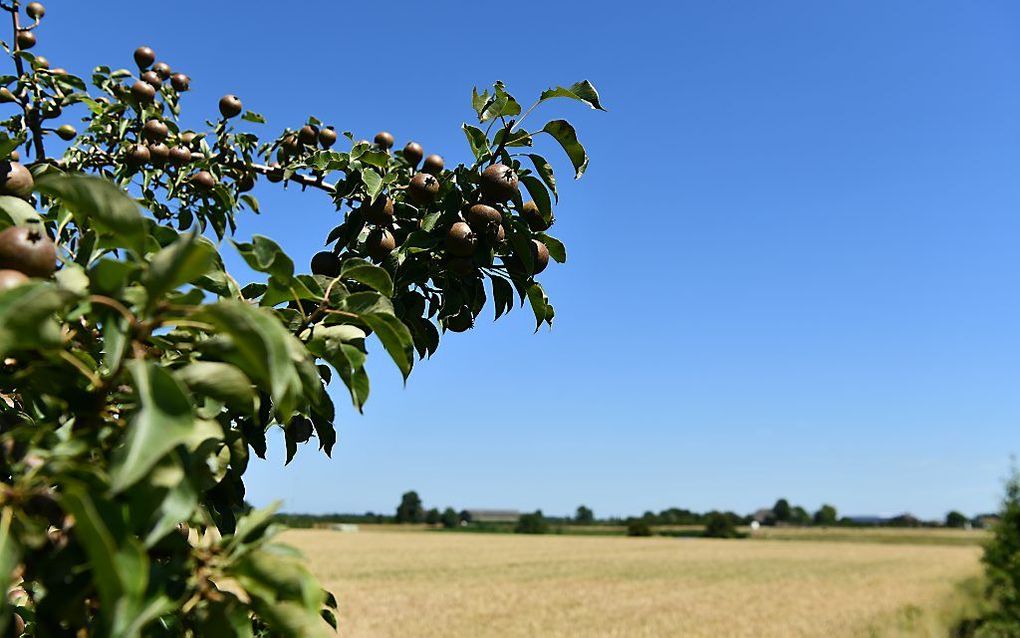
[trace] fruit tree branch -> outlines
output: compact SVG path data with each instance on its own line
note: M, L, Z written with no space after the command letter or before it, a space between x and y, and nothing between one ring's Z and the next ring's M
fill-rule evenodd
M294 173L287 180L292 181L305 186L317 188L331 194L335 194L336 190L335 186L322 181L320 179L305 175ZM283 169L279 167L272 167L260 164L252 163L245 165L250 168L264 175L277 171L282 171Z
M26 86L18 97L25 114L25 120L32 133L36 158L40 160L45 157L45 151L43 143L43 134L41 128L41 117L37 107L29 106L28 90ZM21 30L19 16L19 0L14 0L9 8L3 7L10 12L12 20L14 52L14 61L19 78L23 76L25 72L23 60L18 54L21 49L18 36Z

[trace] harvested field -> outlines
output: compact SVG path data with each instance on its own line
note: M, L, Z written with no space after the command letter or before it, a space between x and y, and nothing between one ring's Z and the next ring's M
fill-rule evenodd
M340 599L344 636L784 636L824 636L828 638L894 635L926 635L953 595L954 583L977 574L980 548L969 544L922 544L800 540L782 541L550 536L364 531L356 533L306 530L288 532L284 539L304 551L312 569Z

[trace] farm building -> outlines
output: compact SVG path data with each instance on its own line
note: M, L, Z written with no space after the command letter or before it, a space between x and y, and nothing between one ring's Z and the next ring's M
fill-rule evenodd
M519 520L521 515L519 511L515 510L481 509L470 509L466 511L469 517L468 520L473 523L515 523Z

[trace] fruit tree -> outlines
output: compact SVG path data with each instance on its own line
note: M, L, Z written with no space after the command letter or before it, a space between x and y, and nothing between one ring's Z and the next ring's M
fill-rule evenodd
M0 0L14 31L6 44L14 72L0 80L0 258L0 572L8 582L0 612L0 633L38 636L328 636L336 606L289 549L273 541L272 510L247 509L243 477L250 454L265 456L269 430L282 429L288 463L301 445L313 442L328 456L336 440L330 384L342 385L359 411L368 399L367 343L377 342L407 378L415 361L436 352L442 332L465 332L491 298L497 318L517 304L529 303L539 325L553 322L554 310L536 276L566 256L563 245L549 234L557 192L551 163L532 151L535 140L548 138L563 148L577 178L589 161L570 123L555 119L532 131L523 126L534 108L553 98L568 98L602 110L597 91L588 81L544 91L526 112L501 83L470 97L478 121L464 125L471 161L454 166L412 141L398 149L393 135L383 131L368 142L312 116L272 137L254 133L265 121L234 95L223 96L206 128L188 131L178 119L191 78L143 46L134 52L131 70L98 65L87 83L36 53L46 10L41 3ZM248 242L230 242L239 210L261 210L252 190L261 182L315 193L338 221L305 273L272 239L256 235ZM259 279L244 286L225 270L220 249L237 250Z

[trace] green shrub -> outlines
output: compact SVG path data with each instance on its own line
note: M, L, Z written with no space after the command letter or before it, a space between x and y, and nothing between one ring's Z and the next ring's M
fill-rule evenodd
M731 518L722 513L715 512L709 515L706 524L703 536L711 538L736 538L740 537Z
M648 537L653 535L651 527L646 520L637 518L628 520L627 529L627 536L638 537Z
M994 525L992 537L985 546L982 561L985 567L985 587L984 594L987 610L978 617L965 620L957 628L953 635L963 638L972 636L976 638L1012 638L1020 635L1020 473L1014 465L1006 485L1006 492L1000 513L1000 520Z
M548 524L541 510L535 512L530 514L523 514L518 521L514 529L514 533L529 534L544 534L548 532Z
M440 521L443 527L447 529L456 528L459 524L458 515L456 511L449 507L447 507L442 513L440 517Z

